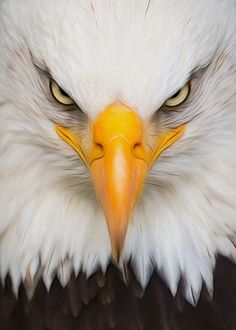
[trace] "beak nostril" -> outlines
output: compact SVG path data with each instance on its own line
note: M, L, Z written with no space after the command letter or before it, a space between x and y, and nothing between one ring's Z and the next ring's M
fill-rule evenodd
M104 153L104 148L102 144L100 143L94 142L93 149L92 147L91 161L93 161L102 157L103 157Z
M136 142L138 143L135 143L133 147L135 151L135 149L141 147L141 142Z
M104 150L104 149L103 145L100 143L95 143L95 146L98 152L99 150L102 154Z
M147 158L145 156L144 147L143 149L143 144L140 142L136 143L133 146L133 155L137 158L143 159Z

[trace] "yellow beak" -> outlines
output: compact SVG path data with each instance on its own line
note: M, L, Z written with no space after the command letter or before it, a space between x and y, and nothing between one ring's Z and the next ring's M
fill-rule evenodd
M105 213L110 236L113 257L115 261L119 260L123 245L130 217L142 191L145 177L149 169L160 153L172 144L183 135L185 129L185 125L179 127L167 133L157 136L155 144L151 149L147 147L147 140L145 126L141 118L132 110L123 104L116 104L112 105L104 110L95 120L91 125L92 137L92 147L90 151L85 153L82 144L72 131L57 125L56 130L60 137L76 150L85 163L90 168L97 196L100 201Z

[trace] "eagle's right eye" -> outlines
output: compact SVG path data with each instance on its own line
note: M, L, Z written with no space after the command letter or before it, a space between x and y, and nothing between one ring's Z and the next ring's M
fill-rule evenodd
M60 103L61 104L68 106L73 105L74 103L73 99L52 79L50 79L50 89L51 93L56 101Z

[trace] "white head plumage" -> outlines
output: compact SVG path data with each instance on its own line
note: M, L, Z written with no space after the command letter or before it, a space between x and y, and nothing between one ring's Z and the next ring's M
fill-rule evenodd
M235 260L236 201L236 92L235 0L211 0L205 1L183 0L121 1L97 0L89 1L35 0L33 7L30 0L1 1L0 36L0 158L0 270L2 281L9 271L16 291L21 280L34 279L36 273L40 271L48 288L56 272L62 284L66 284L73 269L77 274L81 269L90 274L99 265L105 270L111 255L110 241L104 214L100 205L96 200L89 171L73 149L58 137L54 128L55 123L70 127L88 142L89 120L94 120L102 110L112 103L119 101L136 110L138 114L153 130L164 131L186 123L185 133L178 141L160 155L147 176L141 198L135 209L127 232L121 260L131 259L139 279L145 286L153 267L162 272L173 294L177 291L179 279L183 276L186 282L186 298L192 303L198 298L203 280L212 291L212 273L218 252ZM49 75L75 100L76 107L69 111L53 99L48 84ZM180 89L191 79L191 92L186 102L173 111L167 111L163 103Z

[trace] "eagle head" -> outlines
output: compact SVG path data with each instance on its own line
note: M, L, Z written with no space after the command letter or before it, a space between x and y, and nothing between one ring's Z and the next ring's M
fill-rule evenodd
M146 285L153 270L160 272L165 279L172 293L176 293L180 277L186 282L185 296L191 303L198 298L204 281L210 293L216 255L220 253L235 260L236 205L236 70L235 3L230 0L178 0L121 1L99 0L88 1L38 0L6 0L1 2L0 27L0 222L0 272L2 280L10 273L15 291L23 280L28 286L42 277L48 289L56 273L64 286L73 272L85 271L88 276L99 267L105 270L111 259L121 268L130 260L141 284Z

